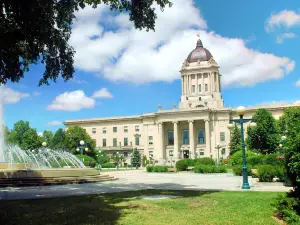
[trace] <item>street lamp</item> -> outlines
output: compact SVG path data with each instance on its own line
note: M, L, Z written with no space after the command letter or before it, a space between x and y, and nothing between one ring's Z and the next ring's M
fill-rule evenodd
M101 154L101 150L99 150L97 155L98 163L98 167L101 171L101 158L100 157L104 156Z
M83 157L83 153L84 151L88 152L88 148L86 147L84 147L85 142L82 140L81 140L79 144L81 145L75 149L77 150L76 151L80 152L79 151L81 152L81 157L82 161L84 161Z
M130 155L130 167L132 170L132 152Z
M219 154L219 150L221 147L220 148L220 144L218 141L216 144L216 148L218 152L217 153L217 165L219 166L220 165Z
M282 152L286 149L285 145L287 137L284 135L282 136L281 137L282 143L279 144L280 152L280 156L275 157L278 159L283 159L284 157L284 153ZM287 130L284 132L287 133Z
M47 144L46 142L42 142L43 150L45 153Z
M243 124L247 122L250 122L250 126L251 128L255 128L257 126L253 119L244 119L243 117L245 113L246 109L245 107L241 106L239 106L236 111L240 118L238 118L240 119L230 120L230 124L233 124L226 126L230 129L232 129L234 127L233 122L237 123L241 125L241 131L242 157L242 166L243 178L243 182L242 189L250 189L250 186L248 182L248 172L246 162L245 146L244 139L244 131Z
M171 158L171 166L172 168L172 163L173 151L171 151L173 150L169 151L169 155Z
M116 156L117 166L117 171L119 167L119 152L117 152L117 158Z

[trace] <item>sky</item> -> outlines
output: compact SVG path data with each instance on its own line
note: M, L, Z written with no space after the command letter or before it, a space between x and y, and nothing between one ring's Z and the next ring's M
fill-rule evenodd
M95 9L88 7L76 13L76 19L74 19L72 35L69 41L76 51L75 58L75 74L73 80L66 82L60 80L47 86L38 87L38 82L44 72L44 64L32 65L22 81L18 83L9 83L1 89L4 103L4 122L11 129L14 123L20 120L29 121L31 126L39 132L46 130L56 130L64 127L63 121L73 119L136 115L158 111L158 105L162 105L163 109L171 109L174 104L178 105L181 93L180 68L190 52L195 48L198 32L205 48L209 50L220 67L222 91L222 95L226 106L231 107L292 103L300 101L300 56L299 52L300 40L300 5L298 0L282 1L264 0L243 1L235 0L226 1L212 0L208 1L174 0L171 8L166 8L163 13L157 8L156 31L135 30L126 13L111 12L107 6L102 5Z

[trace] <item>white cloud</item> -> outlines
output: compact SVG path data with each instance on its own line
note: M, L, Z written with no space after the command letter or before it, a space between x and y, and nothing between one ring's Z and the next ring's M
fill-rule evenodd
M300 100L274 100L276 101L266 102L259 103L253 106L259 106L263 107L270 106L277 106L291 104L300 104Z
M5 104L13 104L19 102L22 98L26 98L30 96L28 93L25 93L14 90L10 88L0 86L0 101L3 100L1 101Z
M66 92L57 96L52 103L53 104L48 105L47 109L50 110L73 111L78 111L85 108L87 109L92 108L94 108L96 101L93 99L85 95L84 91L80 90L75 91L71 92Z
M99 90L94 92L92 96L92 98L111 98L113 97L111 93L106 89L108 88L103 88Z
M55 120L50 122L49 122L45 125L52 126L58 126L64 124L60 121Z
M38 132L38 134L37 132L38 136L42 137L43 136L43 132Z
M207 25L199 10L194 6L192 0L176 0L171 8L166 8L163 13L157 10L158 18L156 22L156 32L151 31L147 32L134 29L133 24L129 22L127 14L108 14L109 8L104 6L94 10L88 7L80 11L74 24L70 44L76 49L75 62L76 67L85 71L92 72L112 81L126 81L136 83L144 83L156 81L165 81L170 82L180 78L179 71L184 60L195 47L197 38L196 33L201 29L201 38L205 47L209 49L220 66L220 71L222 75L222 82L224 86L240 86L251 85L271 79L279 79L294 70L295 62L286 57L279 57L269 53L263 53L246 47L247 41L237 38L231 38L223 37L213 32L206 31ZM107 31L103 28L108 24L116 29Z
M38 96L42 93L38 92L33 92L34 97L35 96Z
M297 87L300 87L300 78L295 84Z
M74 83L79 84L88 84L88 82L84 80L71 79L73 80L70 80Z
M294 33L282 33L284 34L277 35L276 40L276 41L278 44L282 44L283 43L285 39L291 39L296 37L297 35Z
M300 100L297 100L292 103L294 104L300 104Z
M278 13L274 13L267 19L266 23L265 28L267 32L273 32L276 27L281 28L279 27L284 27L289 28L295 26L300 25L300 14L295 12L296 11L284 10Z

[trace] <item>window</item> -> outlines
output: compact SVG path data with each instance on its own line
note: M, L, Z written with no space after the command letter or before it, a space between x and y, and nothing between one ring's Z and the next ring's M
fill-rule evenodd
M92 128L92 133L95 134L96 134L96 128Z
M128 156L128 152L124 152L124 157L127 158Z
M192 93L195 93L195 85L192 85Z
M204 144L205 142L205 131L203 129L199 129L198 132L198 144Z
M139 140L139 136L136 136L135 139L135 145L138 146L140 145Z
M128 126L124 126L124 133L127 133L128 131Z
M208 84L205 84L205 92L208 92Z
M153 151L149 151L149 157L153 157Z
M221 142L225 142L225 132L220 132L220 140Z
M103 147L106 147L106 139L102 139L102 143Z
M117 147L117 138L113 138L113 147Z
M124 138L124 146L128 146L128 138Z
M174 132L172 131L168 131L168 145L174 145Z
M201 84L198 85L199 92L201 92Z
M188 145L189 143L189 131L187 130L183 130L183 143L184 145Z
M102 133L105 134L106 134L106 128L104 128L106 127L102 128Z
M200 151L200 156L203 156L204 155L204 151Z
M117 131L117 127L113 127L113 132L116 133Z
M139 126L137 126L139 125L135 126L135 131L138 132L139 132Z
M148 139L148 141L149 145L153 145L153 136L149 136Z

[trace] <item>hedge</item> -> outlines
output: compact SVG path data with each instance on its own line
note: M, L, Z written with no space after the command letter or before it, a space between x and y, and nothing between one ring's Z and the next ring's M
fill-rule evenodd
M104 163L100 166L103 168L114 168L117 166L113 163L109 162L105 163Z
M242 165L237 165L232 168L234 175L238 176L242 176ZM249 166L247 166L248 176L251 176L252 175L251 170L252 169L251 166L247 165Z
M226 173L227 171L225 167L225 166L206 165L200 164L196 164L194 170L195 173Z
M276 167L275 167L271 165L262 165L258 167L258 173L259 181L262 182L272 182L275 177L277 176L277 172Z
M242 163L242 151L238 151L236 152L230 157L230 161L231 165L235 166L236 165L241 165ZM254 152L250 151L246 151L246 156L247 162L250 157L254 157L257 156Z
M168 168L172 168L169 166L152 166L148 165L146 168L147 172L168 172Z
M206 157L202 158L200 158L193 160L196 162L194 163L205 165L215 165L215 162L212 158Z
M85 166L95 167L96 163L96 160L94 158L84 154L83 155L79 154L76 154L78 155L74 155L81 161L82 161Z
M186 169L190 166L194 166L195 164L195 160L191 159L182 159L184 160L180 160L176 162L176 167L177 171L183 171L188 170Z

